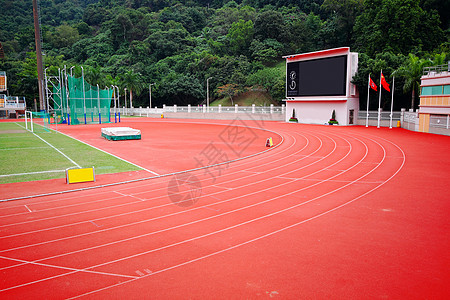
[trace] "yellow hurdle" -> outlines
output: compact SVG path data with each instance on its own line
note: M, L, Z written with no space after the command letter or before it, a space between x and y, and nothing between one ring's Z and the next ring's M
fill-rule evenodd
M94 167L90 168L72 169L67 169L66 172L66 180L67 184L84 182L88 182L95 181L95 172Z

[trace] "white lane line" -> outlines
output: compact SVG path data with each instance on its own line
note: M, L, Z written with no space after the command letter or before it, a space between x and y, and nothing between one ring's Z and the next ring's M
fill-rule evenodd
M23 222L15 223L4 225L0 225L0 227L11 226L23 224L31 222L40 221L70 216L78 214L79 213L73 213L60 216L62 215L52 217ZM122 204L91 210L84 211L80 213L86 213L104 209L117 208L117 207L129 205L129 203L124 203L126 204ZM168 204L147 208L143 210L135 211L136 212L141 212L150 209L154 209L159 208L165 206L174 205L171 203L166 203ZM237 178L221 183L221 184L226 183L234 182L243 179L248 178L254 176L249 174L249 176ZM288 157L284 157L280 159L266 163L267 164L272 164L277 161L287 158ZM242 170L238 170L233 173L227 173L227 176L238 173ZM309 139L308 142L303 148L297 151L302 151L306 148L309 143ZM57 201L61 200L51 200L53 201L40 202L43 203L48 203ZM134 189L135 187L129 188L122 188L122 190ZM113 191L124 196L129 196L126 194L122 194L117 191ZM57 227L49 228L48 230L57 228L65 226L59 226ZM167 187L159 189L152 191L157 191L165 189ZM286 151L291 148L295 145L293 143ZM150 198L154 200L161 198L162 197ZM285 164L277 168L284 168ZM27 233L33 233L38 231L31 231ZM241 186L244 187L252 184L248 184ZM122 213L114 216L119 216L123 215ZM286 165L288 165L295 163L296 162L292 162ZM5 236L0 238L10 237L11 236ZM150 183L148 186L152 185L155 183ZM223 189L228 189L223 187L219 187ZM306 167L313 164L311 164L304 166ZM26 232L18 235L26 234ZM46 209L51 211L53 209ZM80 223L73 223L75 225ZM293 137L294 141L297 140ZM319 150L318 148L314 153ZM148 185L140 185L142 186L146 186ZM86 202L89 204L92 202ZM67 206L61 206L64 208ZM60 209L58 207L54 209ZM248 164L247 162L243 165ZM307 139L304 135L303 137ZM167 183L166 181L162 183ZM73 198L78 198L77 196ZM13 215L18 215L17 213ZM80 222L81 224L85 222ZM266 164L262 164L261 166ZM213 193L216 194L218 193ZM80 204L75 204L78 205ZM130 212L133 213L135 212ZM12 215L7 215L10 216Z
M210 204L192 209L171 214L159 217L126 224L98 231L81 234L77 236L73 236L57 239L50 241L41 242L36 244L23 246L11 249L6 249L0 251L1 252L20 249L53 242L61 240L64 240L95 233L98 233L105 230L112 230L118 228L129 226L142 223L151 221L162 218L168 217L179 214L188 212L194 210L204 208L213 205L227 202L242 198L242 196L225 200L217 202L219 203ZM22 235L54 229L59 228L80 224L86 223L86 221L83 221L75 223L69 224L54 227L46 229L37 230L30 232L15 234L7 236L0 237L0 239L8 238L9 237ZM148 208L142 210L124 213L116 215L117 216L126 215L134 213L158 208L170 205L173 205L170 203L166 204L160 205L154 207ZM287 182L282 184L278 185L267 188L262 191L271 190L272 189L288 184ZM331 165L336 164L347 157L351 151L351 148L345 156L338 161ZM320 161L333 153L336 149L336 142L334 149L325 157L317 161ZM205 196L217 195L218 194L223 193L223 191L219 191ZM318 151L322 148L323 144L321 141L319 148L312 153L312 154ZM320 169L314 173L309 174L303 178L310 176L321 171ZM98 220L107 219L115 216L110 216L97 219ZM309 164L302 167L303 168L315 164L315 162ZM254 184L255 183L252 183L241 186L241 188L247 186ZM268 179L257 181L260 182L270 180L270 178L266 178ZM249 195L255 194L261 192L261 191L257 191L250 194ZM1 227L14 225L12 224L0 226ZM320 182L311 186L311 187L321 183ZM296 170L286 173L286 174L294 172ZM18 224L29 223L27 222L23 222ZM295 142L297 140L294 138ZM305 189L309 187L305 187Z
M38 174L51 173L55 173L64 172L67 170L49 170L47 171L40 171L32 172L22 173L10 174L0 175L0 177L5 177L18 176L27 175Z
M191 222L164 229L124 239L120 241L116 241L79 250L68 253L65 253L54 256L36 260L37 261L54 258L93 249L107 246L121 242L131 240L158 233L193 224L213 218L225 215L272 201L281 197L282 196L280 196L273 198L243 207L219 214L215 216L193 221ZM118 226L94 232L79 234L78 236L83 236L91 234L123 227L127 226L131 226L131 224L136 224L155 220L191 211L209 207L220 203L224 203L261 192L260 190L249 194L243 195L229 199L187 210L174 213L145 220ZM10 249L1 250L0 252L10 251L42 244L45 244L61 240L71 239L77 237L76 235L59 239L39 243L32 245L28 245ZM333 164L332 165L336 164L345 159L352 151L352 147L351 146L346 155ZM287 194L288 195L310 188L308 186ZM336 143L334 143L333 151L329 155L336 150ZM358 163L347 169L347 171L355 167ZM366 154L360 161L364 159L367 154L367 145L366 147ZM274 187L273 186L262 191L273 189ZM277 187L288 184L284 183L275 187ZM319 182L310 187L320 184ZM315 173L313 173L306 176L307 177ZM1 271L6 268L0 268ZM338 176L339 174L332 177L331 178ZM321 171L319 169L316 173ZM218 193L214 193L210 195L217 194ZM327 179L323 181L329 180Z
M363 178L367 176L377 169L384 161L386 157L386 153L385 149L381 144L377 143L383 150L384 154L383 159L370 171L356 179L352 182L347 184L327 193L321 195L306 202L263 216L217 231L213 232L187 240L170 245L162 247L162 249L187 242L188 241L197 239L224 231L239 226L280 213L281 212L289 210L293 208L316 200L325 196L333 193L346 187L353 183L357 182ZM98 265L92 266L86 269L89 269L101 266L115 262L120 261L139 256L152 252L157 251L161 249L155 249L141 253L138 253L133 255ZM346 203L337 207L341 207L351 202L376 189L391 179L403 167L404 161L402 165L395 174L378 186L371 190L351 200ZM200 258L190 261L152 273L154 274L180 266L184 265L191 262L199 260ZM353 166L347 169L346 172L353 168L360 163L367 156L368 150L367 145L361 141L366 147L366 153L362 159L357 163ZM337 209L338 208L333 209L298 223L300 224L305 222L316 218L327 213ZM271 200L275 199L298 192L299 191L295 191L284 195L278 196ZM202 257L208 257L212 255L226 251L226 249ZM348 153L341 159L334 163L335 164L347 157L351 151L351 148ZM292 225L281 229L284 230L293 226ZM241 244L245 244L251 242L251 240ZM231 249L237 247L234 246L229 248ZM263 236L253 240L259 239L265 236ZM243 208L237 209L242 210ZM282 231L278 230L277 232ZM332 178L336 176L330 177ZM198 220L194 222L198 222Z
M146 201L146 199L143 199L139 197L129 194L124 194L117 191L113 191L113 192L125 197L129 197L137 199L141 201Z
M25 205L24 205L26 209L30 212L32 212L32 210L27 207L29 206Z
M8 287L9 288L0 289L0 292L2 292L22 287L41 282L56 278L61 277L80 272L100 275L104 275L118 277L132 278L135 279L140 278L140 277L122 274L118 274L106 272L93 271L84 269L79 269L73 268L41 263L29 262L28 261L19 259L2 256L0 258L7 260L14 261L23 263L20 265L27 264L31 264L40 266L66 270L70 271L70 272L57 275L41 279L14 286Z
M402 163L398 168L394 174L379 185L368 191L338 206L334 208L309 218L290 225L279 229L258 237L235 245L200 257L175 265L153 272L146 276L156 275L156 274L171 270L188 264L193 263L218 254L223 253L228 251L273 235L277 233L281 232L300 225L318 218L322 216L326 215L352 203L376 190L388 182L398 174L403 167L405 163L406 158L404 155ZM74 299L89 295L131 282L140 278L136 278L123 282L122 282L106 287L95 290L69 298L70 299ZM384 156L383 160L373 169L358 179L356 181L370 174L381 165L384 160L386 156ZM403 150L395 144L391 143L395 146L404 154ZM323 195L318 197L325 196Z
M83 213L91 212L128 205L129 204L121 204L103 208L94 209L77 213L73 213L64 215L49 217L41 219L10 224L0 225L0 228L30 223L31 222L40 221L58 218L63 217L71 216ZM50 228L37 230L26 232L5 236L0 237L0 239L8 238L10 237L29 234L39 232L60 228L81 224L85 224L87 221L82 221L78 222L54 227ZM114 217L132 214L163 207L173 205L172 203L166 203L168 204L159 205L152 207L130 212L118 214L113 216L98 218L97 220L109 219ZM284 183L279 185L270 187L263 190L264 191L279 187L288 183ZM205 196L208 196L220 194L225 192L228 190L213 193ZM138 221L140 222L129 223L128 225L138 224L150 220ZM252 183L241 185L240 188L246 187L255 183L253 181ZM257 183L271 180L271 177L266 179L257 181ZM243 178L236 178L227 182L234 182ZM318 151L322 148L323 144L321 142L320 147L313 152L314 153ZM316 163L314 162L309 164L302 167L305 168ZM221 203L231 201L236 198L231 199L222 201ZM192 210L185 210L178 213L184 213ZM154 199L163 198L164 196L153 198ZM306 146L305 146L298 151L302 151ZM294 171L286 173L287 174L294 172ZM331 155L334 150L328 155ZM6 251L5 250L1 250L0 252ZM289 164L296 163L297 162L293 162ZM250 175L246 177L253 177ZM45 243L51 242L50 240ZM293 141L296 141L295 137ZM313 175L309 174L308 176ZM316 161L319 162L320 160Z

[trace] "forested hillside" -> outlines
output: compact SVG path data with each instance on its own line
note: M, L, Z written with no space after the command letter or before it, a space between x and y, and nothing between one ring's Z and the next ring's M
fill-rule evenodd
M39 0L40 7L45 65L50 73L60 68L76 66L73 70L79 76L83 65L86 78L91 84L105 86L116 84L133 92L134 106L147 105L149 83L156 83L152 88L153 105L198 105L206 99L206 82L209 77L210 90L213 98L225 96L225 90L238 94L250 89L265 90L275 99L280 100L284 97L284 73L273 67L284 55L344 46L360 53L359 72L354 80L360 88L361 106L365 107L368 74L377 79L381 68L388 82L396 74L397 108L411 106L412 90L418 96L417 81L424 65L447 63L450 46L449 12L450 1L446 0L274 0L214 1L198 0L186 1L156 0ZM7 71L10 94L26 96L29 104L37 97L37 80L32 7L31 0L0 0L1 13L0 24L0 38L6 57L0 61L0 70Z

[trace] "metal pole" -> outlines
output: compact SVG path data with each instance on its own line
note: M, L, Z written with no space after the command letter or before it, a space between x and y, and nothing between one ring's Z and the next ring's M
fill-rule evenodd
M43 61L41 43L40 27L39 20L39 10L37 0L32 0L33 8L34 27L35 31L36 56L37 60L38 85L39 90L40 108L46 110L44 99L44 94L43 87L44 89L43 74Z
M45 89L46 98L48 99L48 84L47 73L46 73L48 68L45 68L44 73L44 79L45 85L44 89Z
M209 80L213 78L211 77L210 76L207 80L207 106L209 112Z
M66 92L65 94L67 103L70 103L70 92L68 82L67 73L66 71L65 82L65 88Z
M382 88L381 83L381 79L382 69L380 72L380 85L379 98L378 115L378 119L377 128L380 128L381 114L381 92Z
M114 107L114 115L116 112L116 90L114 86L115 85L111 85L111 87L113 90Z
M72 66L70 69L70 74L71 78L73 76L72 73L72 69L76 66Z
M392 129L392 125L393 111L393 107L394 95L394 91L395 85L394 87L395 80L395 76L393 77L392 90L391 106L390 119L390 127L388 128Z
M100 100L100 91L99 86L97 83L97 88L98 94L97 92L98 104L98 108L99 120L99 124L101 124L101 115Z
M81 67L82 71L82 75L83 91L83 100L84 116L85 124L87 124L86 110L85 93L85 88L84 73L84 69L82 65Z
M118 86L116 86L117 90L117 105L120 111L120 91Z
M117 123L117 101L116 86L112 85L113 90L114 94L114 109L115 119L115 123Z
M125 98L124 103L125 101L125 110L127 108L126 95L127 88L124 88Z
M109 118L109 122L111 122L111 116L110 105L110 101L111 99L109 93L109 86L106 86L107 92L108 97L107 95L108 98L109 96L109 104L108 102L109 110L108 116Z
M118 85L117 87L116 85L118 93L117 96L117 102L119 109L118 116L119 120L119 124L121 120L120 115L120 93Z
M369 101L370 85L370 73L369 76L368 82L367 97L367 107L366 122L366 127L368 127L369 110Z

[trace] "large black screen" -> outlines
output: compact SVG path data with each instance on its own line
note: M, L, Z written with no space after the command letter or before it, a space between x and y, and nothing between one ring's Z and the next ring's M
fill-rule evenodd
M287 97L300 96L346 96L347 64L347 55L332 57L287 63L287 91L286 93Z

